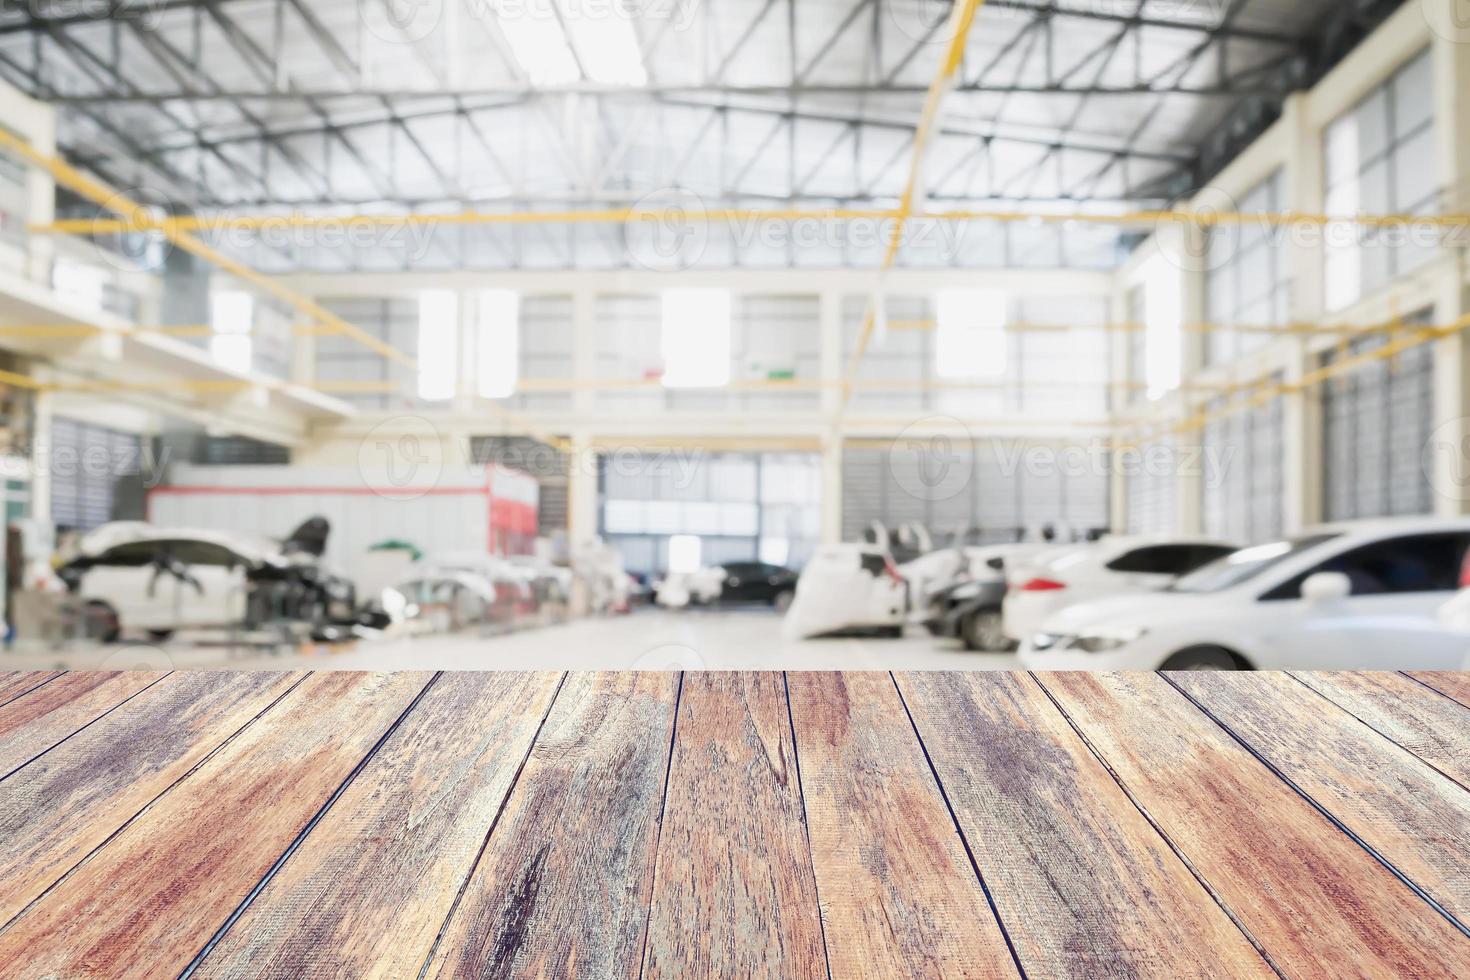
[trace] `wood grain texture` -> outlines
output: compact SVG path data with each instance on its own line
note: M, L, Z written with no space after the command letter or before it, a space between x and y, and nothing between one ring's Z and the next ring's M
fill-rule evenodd
M1407 675L1428 687L1470 708L1470 672L1433 672L1413 671Z
M902 673L897 680L1004 923L1008 925L1022 965L1030 976L1273 977L1272 971L1253 946L1130 801L1031 677L1021 673Z
M648 915L657 838L680 676L670 673L576 674L567 678L496 827L443 934L429 968L430 977L621 977L638 975Z
M190 672L170 674L97 722L0 782L0 926L9 920L197 764L305 675L264 673L242 674Z
M657 863L643 974L647 978L721 977L801 980L827 976L819 910L806 832L783 679L779 673L690 673L684 680Z
M0 672L0 707L23 694L62 675L61 671L38 671L34 672Z
M1342 824L1459 920L1470 924L1470 792L1285 674L1201 673L1175 674L1171 680Z
M1394 672L1334 673L1302 672L1291 675L1349 712L1366 724L1465 786L1470 787L1470 708L1428 689L1412 678Z
M168 794L164 796L0 933L0 962L25 962L33 976L178 976L426 684L432 675L329 672L311 675Z
M461 884L466 878L556 690L559 674L474 673L443 674L195 971L195 978L332 976L394 979L417 976Z
M148 672L78 672L64 675L25 694L0 707L0 778L73 734L96 718L160 679L164 674Z
M1464 965L1470 940L1321 814L1157 674L1039 674L1040 679L1118 775L1122 783L1285 974L1303 976L1452 976Z
M881 673L791 673L788 681L817 882L824 913L828 951L833 977L1015 977L1018 972L890 677Z

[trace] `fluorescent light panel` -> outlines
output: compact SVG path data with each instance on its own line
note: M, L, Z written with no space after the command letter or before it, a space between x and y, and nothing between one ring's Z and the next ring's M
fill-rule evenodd
M728 291L715 289L673 289L662 292L661 350L664 362L663 385L670 388L723 387L730 382L731 340L731 298Z

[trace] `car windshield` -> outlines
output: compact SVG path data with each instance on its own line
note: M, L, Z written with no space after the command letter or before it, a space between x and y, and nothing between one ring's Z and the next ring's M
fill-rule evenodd
M1197 594L1214 593L1230 588L1254 578L1278 564L1334 538L1336 534L1319 534L1245 548L1226 555L1177 580L1167 591Z

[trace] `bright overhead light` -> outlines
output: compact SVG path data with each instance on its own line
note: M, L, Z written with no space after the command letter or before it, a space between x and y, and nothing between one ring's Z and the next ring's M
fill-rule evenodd
M254 298L250 293L238 290L221 290L210 293L211 325L210 352L215 361L228 368L240 371L249 371L252 365L253 349Z
M552 6L560 0L498 0L495 6L498 24L514 57L533 85L544 86L564 85L581 81L585 70L587 80L598 84L640 86L647 84L647 72L643 64L637 37L630 20L615 4L597 5L589 9Z
M418 397L425 401L446 401L455 398L458 367L458 295L450 290L427 290L420 293L418 299Z

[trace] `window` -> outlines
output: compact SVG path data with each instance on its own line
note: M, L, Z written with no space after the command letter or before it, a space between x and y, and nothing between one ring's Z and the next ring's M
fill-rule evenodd
M1148 399L1157 399L1179 386L1181 374L1182 299L1180 270L1162 256L1156 256L1146 265L1144 307L1145 341L1145 378Z
M1323 572L1338 572L1346 575L1352 584L1351 595L1356 596L1449 592L1457 590L1461 565L1469 538L1462 534L1425 534L1402 537L1368 544L1333 557L1262 596L1265 600L1300 599L1302 582L1312 575Z
M1331 540L1336 535L1322 534L1295 539L1278 541L1235 551L1187 575L1170 587L1170 591L1194 594L1214 593L1230 588L1256 577L1285 561Z
M1006 327L1008 299L1005 293L993 290L946 290L938 293L936 306L937 338L935 349L937 375L945 379L992 378L1006 374Z
M760 540L759 547L760 560L769 567L775 566L777 568L784 567L789 558L790 548L790 541L785 538L775 538L765 537Z
M647 72L643 64L637 37L630 18L622 16L591 16L577 5L559 7L549 2L515 3L498 0L495 4L497 23L515 59L534 85L557 85L582 81L584 70L587 81L607 85L641 86L647 83Z
M1431 54L1424 51L1327 128L1324 138L1326 212L1331 215L1380 214L1426 214L1438 211L1439 181L1436 160ZM1413 240L1398 228L1363 230L1354 225L1338 224L1327 227L1326 302L1329 310L1341 309L1429 261L1438 249L1434 242Z
M1283 325L1291 320L1291 283L1289 275L1289 254L1280 231L1258 222L1247 221L1239 225L1217 227L1210 230L1206 290L1207 319L1215 328L1205 336L1203 360L1206 365L1225 363L1246 352L1261 346L1268 337L1260 328ZM1243 197L1238 208L1243 214L1275 213L1287 210L1282 172L1277 171Z
M253 354L252 330L254 315L254 300L250 293L238 290L224 290L211 293L211 323L210 354L217 362L230 369L244 372L251 370Z
M456 377L458 369L458 297L454 292L446 290L433 290L420 293L418 304L418 397L426 401L448 401L456 394Z
M731 300L728 291L708 289L673 289L662 293L661 350L664 363L663 385L670 388L720 387L729 384L731 369Z
M674 573L693 573L701 567L702 553L702 542L698 536L688 535L674 535L669 538L669 572Z
M1153 546L1135 549L1116 558L1106 566L1109 570L1122 573L1174 575L1183 575L1231 553L1234 549L1222 546L1181 544Z
M509 397L514 391L518 379L520 355L519 295L513 291L500 289L486 289L478 293L477 324L477 391L480 397L494 399Z

